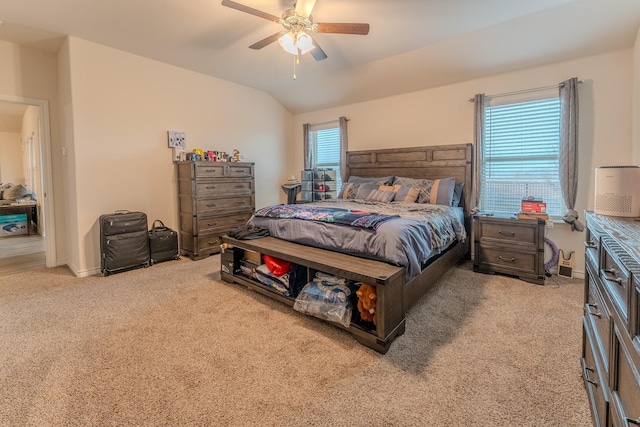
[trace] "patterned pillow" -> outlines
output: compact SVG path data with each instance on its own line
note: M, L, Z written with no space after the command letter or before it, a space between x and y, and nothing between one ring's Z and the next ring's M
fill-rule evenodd
M455 180L453 177L449 178L433 180L402 177L395 177L394 185L406 186L418 189L419 193L416 202L419 203L427 203L451 206L453 197L453 193L455 185Z
M338 196L339 199L365 199L371 191L376 190L378 186L376 183L368 182L363 183L344 183Z
M393 201L399 202L412 203L416 201L420 191L416 188L406 186L396 185L392 188L395 188L395 195Z
M419 179L404 177L396 177L393 184L396 185L413 188L418 190L418 196L416 200L417 203L428 203L429 197L428 193L433 181L428 180L424 179Z
M367 195L366 200L369 201L381 202L386 203L390 203L394 198L395 192L391 191L379 190L373 190Z
M397 189L393 186L389 185L379 185L377 189L380 191L391 192L395 192L396 190Z

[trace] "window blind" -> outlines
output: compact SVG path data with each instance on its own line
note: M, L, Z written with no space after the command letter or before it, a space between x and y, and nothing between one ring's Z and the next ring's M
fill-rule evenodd
M486 107L485 111L482 178L479 206L481 210L508 213L515 213L520 211L522 199L526 197L542 198L547 204L547 213L552 217L561 217L565 210L559 180L560 99L556 96L547 99L510 103Z
M312 167L319 169L331 169L336 170L336 175L337 179L336 186L337 191L341 188L340 169L340 154L341 140L339 124L335 122L333 127L322 126L320 129L311 128L309 137L310 143L314 152Z

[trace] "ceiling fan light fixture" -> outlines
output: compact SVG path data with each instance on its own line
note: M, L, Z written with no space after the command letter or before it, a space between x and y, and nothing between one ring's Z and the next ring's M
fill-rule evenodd
M296 40L294 35L290 32L280 37L278 41L280 45L285 51L294 55L298 55L298 48L296 44Z
M300 49L301 54L304 54L310 51L315 47L313 44L312 39L309 35L304 32L300 32L297 36L297 45L298 49Z

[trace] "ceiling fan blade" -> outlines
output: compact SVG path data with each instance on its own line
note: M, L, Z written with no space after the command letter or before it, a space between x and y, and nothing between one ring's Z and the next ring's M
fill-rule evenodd
M369 24L357 23L317 23L317 33L335 33L346 34L367 35L369 32Z
M282 35L286 34L286 32L285 31L281 31L265 38L249 46L249 48L257 50L262 48L274 42L279 39Z
M222 0L222 5L228 7L247 13L269 20L278 23L280 18L276 16L238 3L230 0Z
M297 0L295 4L295 13L299 16L307 18L311 15L312 10L315 6L316 0Z
M319 45L315 39L313 39L313 43L315 47L310 51L311 54L316 61L320 61L326 59L327 57L326 53L323 50Z

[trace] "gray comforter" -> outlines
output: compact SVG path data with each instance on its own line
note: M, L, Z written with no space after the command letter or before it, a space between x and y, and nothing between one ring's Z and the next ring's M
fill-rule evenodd
M429 258L440 253L456 240L463 241L467 238L462 208L428 204L406 203L382 203L353 200L336 199L312 203L321 206L333 206L347 209L358 210L401 216L380 225L377 230L358 228L322 222L297 219L270 218L253 216L248 223L252 225L267 228L272 236L285 240L368 258L385 261L397 265L406 267L406 278L407 282L420 274L422 267Z

